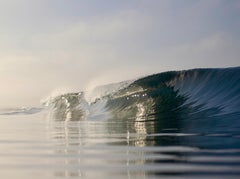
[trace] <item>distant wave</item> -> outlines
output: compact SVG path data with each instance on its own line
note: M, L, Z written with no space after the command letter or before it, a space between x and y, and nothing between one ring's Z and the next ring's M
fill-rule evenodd
M29 115L41 112L44 109L42 108L36 108L34 107L30 108L24 107L20 107L22 108L10 108L0 109L0 115L18 115L20 114Z

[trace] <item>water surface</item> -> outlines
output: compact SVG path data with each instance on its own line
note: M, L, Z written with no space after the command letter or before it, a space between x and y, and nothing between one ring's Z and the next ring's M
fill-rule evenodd
M38 115L6 116L1 116L0 124L1 128L0 145L0 178L59 178L66 177L77 178L81 177L86 178L160 178L200 178L204 177L213 178L239 178L240 174L240 148L223 148L230 143L235 143L239 141L240 136L236 135L220 134L209 134L179 133L177 129L164 129L157 131L155 125L157 124L140 122L128 123L124 122L94 121L49 121L45 114Z

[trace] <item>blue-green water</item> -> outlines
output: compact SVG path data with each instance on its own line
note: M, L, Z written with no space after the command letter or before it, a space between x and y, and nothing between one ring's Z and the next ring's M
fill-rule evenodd
M47 99L44 103L46 107L40 108L4 109L0 110L0 127L1 131L0 140L0 178L61 178L65 177L74 178L204 178L240 178L240 68L228 68L226 69L200 69L177 72L166 72L131 81L99 87L90 93L83 92L65 94Z

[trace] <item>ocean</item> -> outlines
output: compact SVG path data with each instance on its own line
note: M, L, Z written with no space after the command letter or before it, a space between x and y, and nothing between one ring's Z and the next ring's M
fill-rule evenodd
M61 94L57 96L52 96L42 101L42 107L0 109L0 178L22 178L26 179L55 178L172 178L240 178L240 67L233 68L197 69L178 71L169 71L123 82L100 86L91 91L85 91Z

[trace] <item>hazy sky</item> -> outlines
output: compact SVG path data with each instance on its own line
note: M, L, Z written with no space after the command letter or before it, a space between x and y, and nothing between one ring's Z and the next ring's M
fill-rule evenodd
M41 98L45 97L53 91L60 91L64 89L71 89L75 91L84 89L89 85L125 80L148 74L170 70L177 70L202 67L219 67L240 66L240 0L234 0L104 0L0 0L0 80L1 84L0 91L0 107L38 105Z

